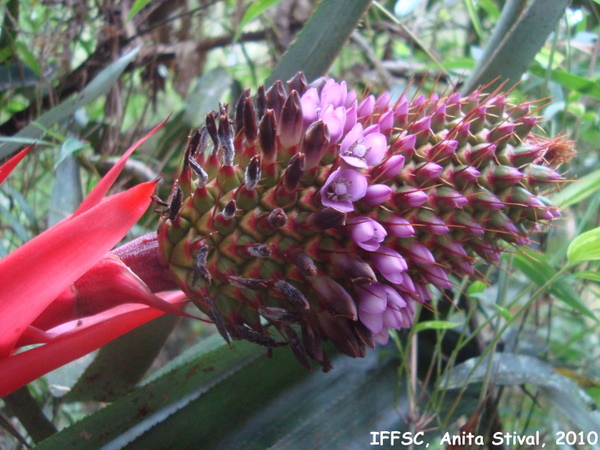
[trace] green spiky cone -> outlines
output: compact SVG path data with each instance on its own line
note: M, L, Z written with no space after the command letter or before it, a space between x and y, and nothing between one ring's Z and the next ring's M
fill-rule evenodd
M205 126L192 135L186 147L182 169L158 231L161 264L168 265L180 288L214 322L224 339L246 339L269 348L288 343L300 362L309 368L311 358L328 371L331 366L320 342L330 340L339 351L353 357L365 356L365 348L388 341L388 329L410 327L416 304L431 300L431 288L447 289L465 275L473 275L476 261L496 262L506 246L526 244L540 223L559 217L558 210L539 194L563 181L556 169L566 156L567 143L530 134L536 122L528 105L510 106L503 95L420 95L409 101L404 96L391 104L389 94L360 98L344 84L322 78L309 87L301 73L288 82L288 89L279 81L266 91L261 86L254 100L246 90L237 105L233 121L226 105L207 115Z

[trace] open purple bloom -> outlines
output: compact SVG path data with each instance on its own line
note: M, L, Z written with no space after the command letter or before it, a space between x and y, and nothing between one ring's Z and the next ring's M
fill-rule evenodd
M376 132L365 135L362 125L358 122L345 137L342 142L340 148L340 156L344 162L352 167L359 168L366 168L380 163L384 156L387 148L387 140L383 134Z
M372 253L372 258L373 264L378 271L389 281L396 284L400 284L403 280L402 273L407 270L407 263L401 255L395 251L387 247L380 245L376 251Z
M362 248L370 252L377 250L380 246L380 244L387 235L387 233L381 224L371 218L360 216L356 216L348 220L347 228L353 241Z
M354 210L353 202L361 199L366 193L368 184L366 179L362 174L350 169L343 169L339 168L331 174L322 187L320 191L322 204L342 212L350 212Z
M376 341L381 344L387 343L388 337L388 329L392 328L396 329L407 328L411 326L414 313L414 307L409 300L408 303L393 287L374 282L373 284L361 286L357 288L358 304L358 312L360 321L373 333Z

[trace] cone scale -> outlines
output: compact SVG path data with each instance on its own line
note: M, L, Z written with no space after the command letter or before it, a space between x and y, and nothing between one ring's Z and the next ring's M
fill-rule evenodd
M269 348L288 344L302 365L309 367L313 359L325 370L332 368L320 342L330 340L339 351L353 357L363 357L367 348L388 341L388 329L410 328L416 304L430 301L432 288L449 289L465 275L475 275L475 262L496 262L507 245L528 243L530 234L560 214L540 193L563 181L557 170L564 142L550 140L530 133L536 122L527 105L510 106L503 95L484 96L476 92L465 98L456 93L443 98L419 96L409 101L405 96L391 104L389 94L361 99L343 83L323 78L309 86L301 73L288 82L288 93L280 81L269 89L259 88L256 100L245 90L231 118L226 105L207 115L206 125L193 135L185 150L183 166L158 230L161 263L169 267L178 285L215 324L225 339L247 339Z

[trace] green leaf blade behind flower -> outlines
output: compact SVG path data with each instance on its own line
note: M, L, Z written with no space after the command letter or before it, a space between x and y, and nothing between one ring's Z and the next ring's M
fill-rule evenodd
M571 265L586 261L596 260L600 260L600 227L581 234L574 239L569 246L567 252L568 263Z
M356 0L349 2L334 0L323 0L319 5L295 41L287 50L266 82L267 87L277 80L287 80L294 76L298 71L303 71L308 81L312 81L316 78L325 74L347 41L365 12L371 4L371 0Z
M526 248L520 248L521 252L514 255L514 265L525 274L528 278L539 286L543 286L556 275L557 270L548 263L545 255L537 253L530 249ZM559 278L548 286L548 291L569 306L584 315L596 321L600 320L580 297L574 288L570 285L568 280L564 278Z

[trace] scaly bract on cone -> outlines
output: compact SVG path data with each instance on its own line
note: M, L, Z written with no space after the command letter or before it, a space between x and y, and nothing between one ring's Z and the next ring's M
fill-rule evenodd
M301 73L284 85L279 81L267 90L259 88L255 99L245 90L231 119L227 104L208 114L205 125L191 136L186 147L182 169L159 228L160 259L171 270L180 288L217 326L224 339L247 339L270 348L287 343L304 366L316 359L326 371L331 367L320 342L330 340L339 351L353 357L365 356L365 347L387 342L389 329L410 328L416 304L431 300L431 288L450 289L462 276L473 275L476 261L496 262L507 245L528 243L530 234L539 229L539 223L557 218L560 212L539 194L563 180L556 170L562 159L564 143L530 133L536 123L527 104L511 106L503 95L419 95L409 101L404 95L391 103L389 94L360 98L342 82L322 78L309 86Z

